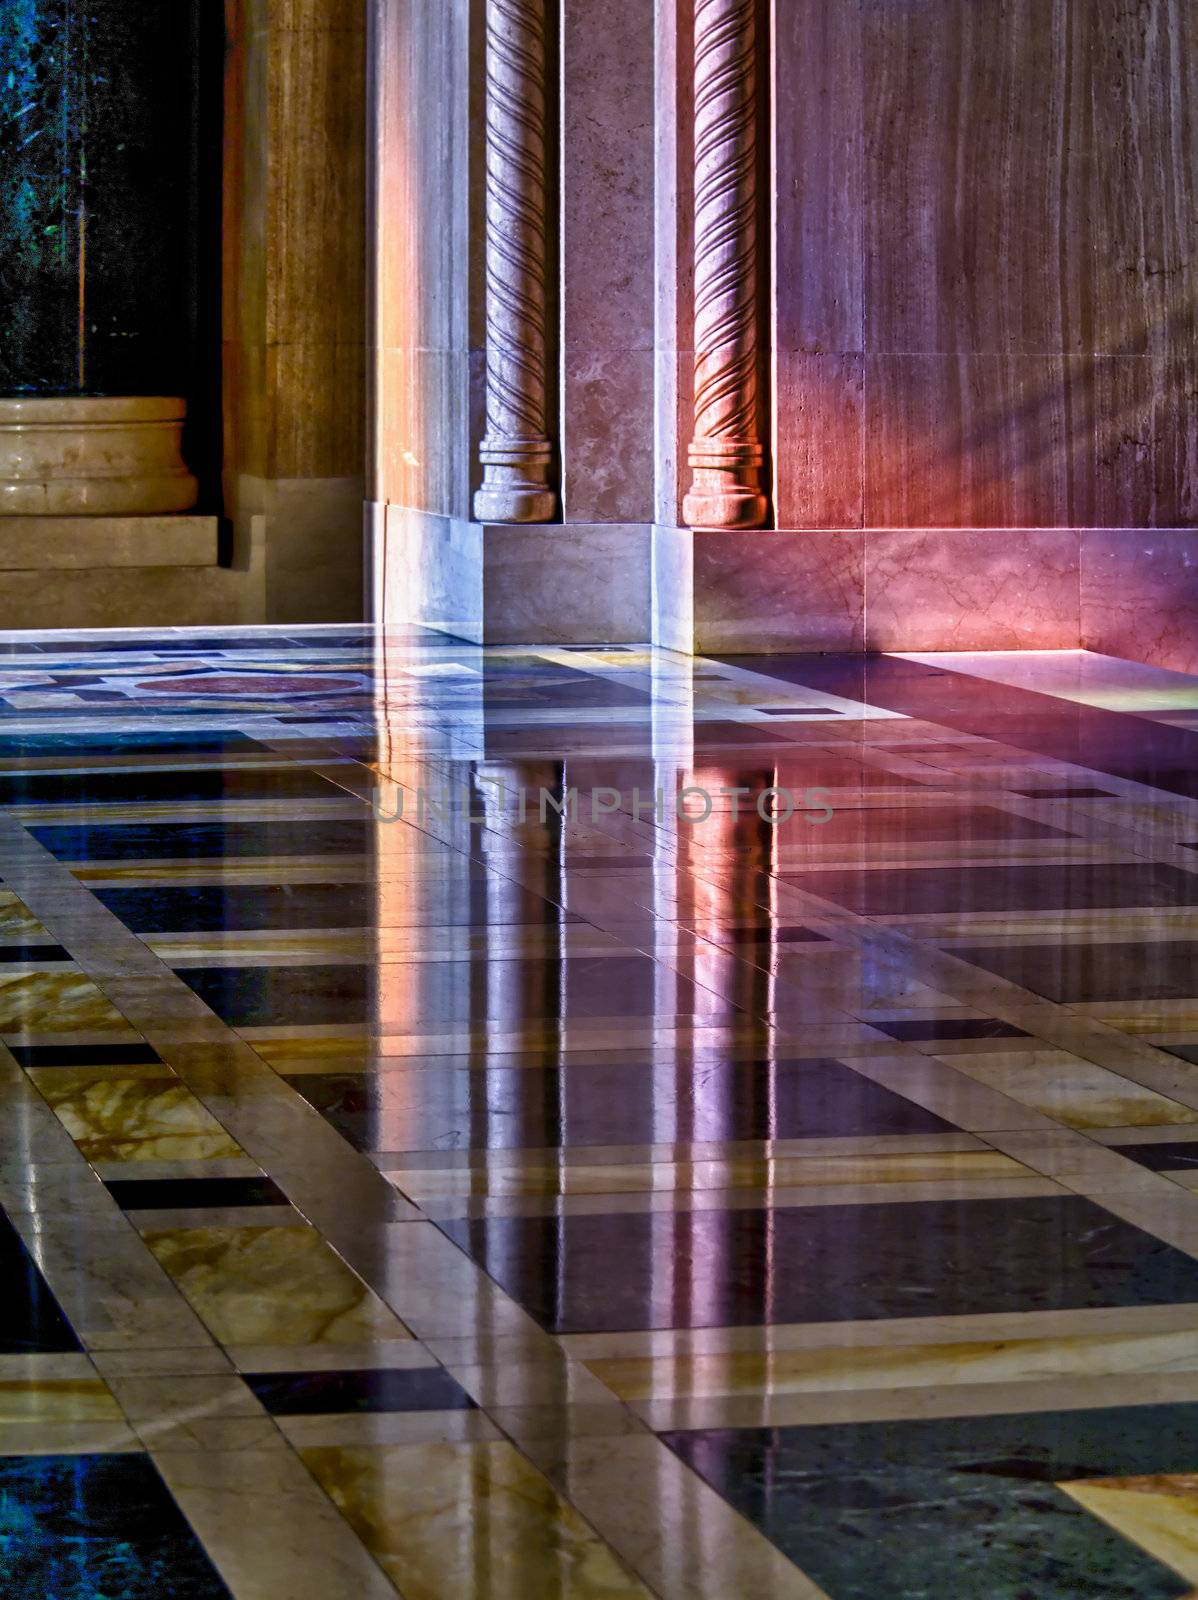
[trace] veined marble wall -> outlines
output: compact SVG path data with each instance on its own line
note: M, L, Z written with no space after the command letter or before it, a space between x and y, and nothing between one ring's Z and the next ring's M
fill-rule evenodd
M265 621L353 620L362 616L362 510L366 455L366 0L226 0L227 56L224 244L225 266L225 496L243 550L249 548L251 521L259 517L265 567Z
M1186 0L776 0L777 418L776 519L786 528L1168 527L1198 523L1198 248L1198 11Z
M1122 573L1137 575L1145 611L1171 620L1134 652L1168 666L1193 660L1185 639L1198 559L1198 247L1198 15L1185 0L547 0L549 379L558 523L523 528L471 522L484 429L486 17L521 27L541 12L535 0L370 0L373 501L381 616L437 622L487 640L656 638L683 649L1133 648ZM759 396L736 420L743 438L705 440L745 458L740 492L754 495L752 452L761 445L768 526L691 532L684 525L695 417L695 16L713 39L733 29L732 91L709 62L717 92L750 101L745 54L756 22Z
M370 173L371 303L374 372L370 496L374 501L441 516L468 518L476 471L471 445L480 435L481 363L481 216L476 189L481 158L482 86L472 66L481 51L482 12L465 0L370 0L370 84L373 130Z

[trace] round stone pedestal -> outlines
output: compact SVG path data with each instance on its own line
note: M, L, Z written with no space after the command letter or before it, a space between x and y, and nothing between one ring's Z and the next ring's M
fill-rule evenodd
M89 516L157 515L187 511L195 505L199 487L182 460L181 439L187 403L174 397L0 397L0 515Z

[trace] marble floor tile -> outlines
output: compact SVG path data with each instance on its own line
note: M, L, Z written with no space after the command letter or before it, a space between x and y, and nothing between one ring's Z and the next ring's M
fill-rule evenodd
M1195 1538L1195 1515L1198 1510L1198 1478L1193 1474L1163 1474L1140 1477L1120 1477L1059 1484L1060 1489L1089 1513L1097 1517L1187 1581L1198 1584L1198 1542Z
M220 1160L241 1155L239 1146L183 1084L171 1077L97 1075L87 1069L55 1068L37 1072L38 1087L82 1153L91 1161L102 1163L177 1160ZM161 1067L142 1070L161 1073Z
M480 1588L497 1600L516 1600L531 1593L551 1593L565 1600L590 1600L591 1596L648 1597L649 1592L539 1472L505 1441L477 1443L358 1447L310 1447L300 1451L303 1460L408 1600L438 1600L445 1594Z
M983 1593L1000 1593L1024 1576L1042 1596L1182 1596L1188 1591L1176 1574L1097 1517L1086 1515L1072 1486L1077 1479L1110 1477L1105 1465L1114 1455L1168 1475L1188 1456L1188 1406L1082 1412L761 1430L741 1429L668 1435L673 1447L833 1594L853 1600L882 1592L924 1592L931 1597L960 1594L962 1584ZM1020 1531L1033 1506L1037 1521L1036 1550L1025 1552ZM987 1539L974 1536L980 1519L987 1525ZM882 1498L873 1489L882 1481L888 1486Z
M288 1345L352 1343L367 1338L408 1338L406 1329L313 1229L211 1228L154 1231L145 1237L149 1248L216 1339L225 1345L258 1343Z
M127 1600L157 1600L166 1592L186 1600L229 1600L229 1592L147 1456L98 1450L89 1453L0 1458L0 1483L5 1511L5 1585L13 1595L68 1596L119 1594Z
M394 1600L395 1589L280 1435L273 1443L243 1450L155 1449L153 1460L178 1505L237 1600L274 1600L281 1590L296 1600L329 1600L330 1595L351 1594L366 1600Z
M905 658L809 656L696 661L643 647L483 649L422 630L302 627L0 637L0 1528L24 1585L13 1600L279 1599L656 1595L660 1600L1166 1597L1195 1593L1193 1414L1198 1396L1198 726L1181 691L1084 652ZM766 823L729 798L779 785L825 788L829 820ZM677 816L673 797L690 784L723 791L703 818ZM579 790L577 815L538 811L535 794ZM441 797L420 823L417 792Z

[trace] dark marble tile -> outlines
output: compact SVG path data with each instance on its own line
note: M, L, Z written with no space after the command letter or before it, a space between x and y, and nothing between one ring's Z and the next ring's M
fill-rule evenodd
M600 753L613 747L638 749L648 753L652 749L653 725L650 718L627 715L614 724L538 724L534 726L486 727L483 734L485 756L491 760L542 757L555 760L578 753L587 754Z
M241 754L266 748L248 735L239 733L205 733L199 729L177 732L133 732L93 733L78 731L60 733L32 732L0 737L0 759L18 759L24 756L40 758L61 755L102 757L135 754L158 755L214 754L227 750Z
M508 1217L438 1224L547 1330L557 1333L755 1325L1189 1302L1198 1297L1198 1262L1078 1196L665 1213Z
M73 959L69 951L60 945L0 944L0 964L66 962Z
M94 1044L70 1046L31 1046L13 1045L8 1048L22 1067L83 1067L113 1065L151 1065L161 1063L161 1057L150 1045L142 1043L105 1045Z
M786 742L784 736L750 723L729 721L695 721L693 731L695 749L704 749L750 745L769 745Z
M815 1059L769 1063L743 1062L714 1065L679 1062L654 1065L622 1062L549 1070L533 1067L428 1073L299 1075L289 1081L358 1148L381 1151L464 1148L505 1149L875 1135L953 1131L951 1124L837 1062Z
M875 1600L882 1595L942 1600L1174 1600L1191 1592L1190 1585L1061 1493L1056 1484L1094 1478L1192 1473L1198 1406L1178 1405L910 1421L668 1433L664 1439L694 1470L745 1515L834 1600Z
M571 851L566 858L567 871L626 870L651 868L659 865L658 859L651 855L638 855L626 853L603 855L577 855Z
M271 1178L263 1177L168 1179L130 1179L108 1180L106 1187L113 1198L125 1211L248 1207L253 1206L288 1206L289 1202L286 1195Z
M802 925L770 925L766 926L744 928L734 927L706 933L704 937L722 945L747 943L764 944L782 944L816 942L830 942L828 937Z
M899 1041L939 1041L1002 1038L1030 1038L1026 1031L995 1018L951 1019L883 1020L871 1019L871 1026Z
M1109 791L1097 788L1080 786L1072 787L1029 789L1015 789L1010 792L1025 797L1039 800L1056 799L1105 798L1118 798Z
M863 916L875 916L1179 906L1198 904L1198 878L1177 868L1151 863L1073 863L1061 865L1029 862L1010 866L961 866L831 870L818 872L784 872L779 875L786 883L840 904Z
M234 1027L312 1025L379 1024L379 973L374 967L343 965L266 968L215 967L178 969L178 976L225 1022ZM355 926L354 918L348 916L346 925Z
M1130 1000L1188 999L1198 996L1198 941L1171 940L1130 943L1073 944L1067 943L997 947L953 947L954 955L1058 1003Z
M440 1367L405 1370L394 1369L248 1374L244 1380L271 1415L305 1415L464 1410L475 1409L475 1405L461 1385Z
M0 1354L69 1352L80 1350L80 1345L31 1254L7 1217L0 1213Z
M187 860L299 855L312 856L370 853L377 833L373 818L365 815L361 818L338 818L325 820L241 822L145 823L122 825L49 825L30 828L32 835L60 861L84 861Z
M216 651L267 652L279 646L309 641L296 641L276 635L259 635L198 636L176 639L148 636L128 638L115 633L103 638L76 639L64 638L60 644L45 644L47 652L71 655L88 652L145 655L153 657L185 656L200 659Z
M545 958L350 965L256 968L222 967L179 969L179 976L232 1026L278 1025L311 1021L370 1020L386 1031L434 1031L443 1024L502 1023L596 1016L653 1016L661 1005L662 969L646 956L629 955L606 958ZM726 1019L736 1014L730 1003L680 977L670 977L669 989L671 1014Z
M297 767L269 769L207 767L186 769L123 769L119 771L72 770L61 772L0 772L0 806L131 804L239 799L349 799L348 793L313 772Z
M129 1454L26 1457L0 1457L0 1548L5 1556L0 1592L13 1600L166 1600L230 1600L230 1595L148 1456Z
M1198 1142L1176 1141L1163 1141L1159 1143L1118 1145L1110 1147L1126 1158L1153 1171L1165 1171L1198 1168Z
M380 919L379 896L375 885L330 882L313 884L168 886L98 888L96 897L135 933L301 928L315 930L374 927ZM387 926L477 926L539 925L580 920L542 897L507 880L478 875L464 868L461 880L417 882L405 888L404 896L391 896L384 913Z
M490 710L512 709L525 710L549 706L557 710L640 707L648 706L651 697L647 692L610 678L578 673L555 678L550 672L529 678L522 686L524 695L515 696L511 679L502 679L496 684L485 673L482 696L484 708Z
M1140 716L1093 707L884 654L818 656L806 654L770 656L767 670L777 681L838 695L1092 770L1149 784L1167 791L1198 799L1198 732L1173 727ZM758 656L720 656L723 663L760 672L764 661Z
M858 847L863 853L873 850L882 851L890 843L939 842L956 849L975 843L1071 837L1065 830L988 806L914 804L900 807L837 808L832 801L834 817L813 827L810 837L821 846L836 842Z

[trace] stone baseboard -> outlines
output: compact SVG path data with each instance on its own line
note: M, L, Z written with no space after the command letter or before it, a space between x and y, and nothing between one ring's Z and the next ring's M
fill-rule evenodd
M662 646L695 653L718 653L1074 649L1083 647L1182 671L1198 671L1198 529L916 529L814 530L747 533L702 532L659 526L653 530L653 638Z
M376 616L394 627L408 622L439 628L476 643L644 643L650 636L650 528L643 524L500 525L474 523L388 505L383 525L384 550L372 563L380 575L375 587Z
M0 516L0 571L67 570L118 568L211 567L218 563L218 518L203 516Z

